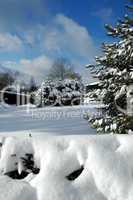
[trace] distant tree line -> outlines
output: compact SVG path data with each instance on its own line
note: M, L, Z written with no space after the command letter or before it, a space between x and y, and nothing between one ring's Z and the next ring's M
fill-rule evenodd
M0 76L0 90L1 90L7 86L10 85L12 85L15 80L15 78L13 77L14 76L9 73L1 73Z

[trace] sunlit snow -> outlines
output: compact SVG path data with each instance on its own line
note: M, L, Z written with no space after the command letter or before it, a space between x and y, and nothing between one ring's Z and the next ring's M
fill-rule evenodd
M133 161L132 157L133 153L133 136L106 136L81 136L58 136L50 137L46 136L29 138L29 139L10 137L3 139L3 144L1 152L0 165L1 176L0 177L0 200L46 200L87 200L132 200L133 192ZM30 174L25 178L18 181L2 175L3 171L13 170L15 160L11 156L12 154L16 154L18 161L26 152L34 154L35 165L40 168L39 174ZM84 170L73 180L68 180L67 178L69 174L81 168L82 165Z

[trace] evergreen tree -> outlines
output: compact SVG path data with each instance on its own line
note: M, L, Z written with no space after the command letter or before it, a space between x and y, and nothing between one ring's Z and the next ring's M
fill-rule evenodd
M133 20L132 16L133 10L133 5L127 7L130 15L125 15L124 19L118 21L115 27L109 25L105 25L108 35L115 38L115 42L108 44L104 43L102 46L104 56L96 57L96 65L88 65L92 72L100 81L101 90L102 94L104 90L103 102L106 106L104 115L97 117L89 117L89 120L92 124L99 132L128 133L129 129L133 130L133 109L132 104L133 82Z

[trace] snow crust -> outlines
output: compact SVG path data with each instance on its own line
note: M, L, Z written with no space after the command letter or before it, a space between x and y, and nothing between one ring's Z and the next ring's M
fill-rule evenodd
M67 200L132 200L133 198L133 136L116 135L92 136L85 136L54 136L26 138L25 139L13 137L1 138L1 142L3 143L1 150L0 165L1 176L0 177L0 200ZM14 159L11 155L16 153L18 161L26 153L33 153L36 166L40 168L40 172L36 175L31 173L25 178L21 180L15 180L3 175L3 172L15 169ZM76 179L71 181L66 178L67 176L76 170L80 169L81 166L85 166L82 172ZM19 171L21 174L21 168L18 164Z

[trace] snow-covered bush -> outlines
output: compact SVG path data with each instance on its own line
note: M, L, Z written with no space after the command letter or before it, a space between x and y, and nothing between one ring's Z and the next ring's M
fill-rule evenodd
M41 84L41 86L36 93L34 97L34 103L38 106L40 107L48 105L76 105L80 104L82 97L83 90L83 86L81 82L74 80L66 79L62 81L46 81Z

